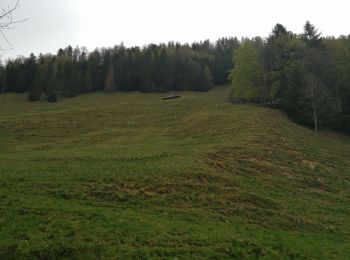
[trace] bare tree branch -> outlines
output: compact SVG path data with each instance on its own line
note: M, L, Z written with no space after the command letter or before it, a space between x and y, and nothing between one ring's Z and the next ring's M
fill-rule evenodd
M1 43L0 41L0 50L8 50L13 48L12 44L10 42L7 38L4 32L6 30L11 30L15 27L12 25L17 24L25 21L29 19L14 20L13 15L18 8L19 10L20 4L20 0L17 0L14 6L13 7L3 8L5 7L0 7L0 36L3 40L10 48L2 48Z
M3 8L0 8L3 10L3 14L1 16L0 14L0 19L1 19L7 16L12 14L17 8L18 10L19 4L19 0L17 0L16 5L12 8L7 9L7 10Z

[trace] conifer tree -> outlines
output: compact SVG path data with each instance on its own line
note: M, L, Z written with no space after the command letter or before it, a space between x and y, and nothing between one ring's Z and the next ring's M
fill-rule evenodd
M113 65L110 65L107 72L104 86L104 90L107 91L112 92L114 89L114 70Z

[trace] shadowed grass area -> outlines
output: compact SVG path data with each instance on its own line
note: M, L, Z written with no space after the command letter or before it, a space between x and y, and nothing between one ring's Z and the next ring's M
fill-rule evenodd
M319 134L295 124L279 111L255 106L233 105L227 102L225 88L218 87L208 93L184 92L181 99L163 101L161 94L115 93L94 93L64 100L55 104L26 102L26 95L5 94L0 97L0 258L86 258L90 257L145 258L230 258L237 257L346 259L350 254L350 137L327 132Z

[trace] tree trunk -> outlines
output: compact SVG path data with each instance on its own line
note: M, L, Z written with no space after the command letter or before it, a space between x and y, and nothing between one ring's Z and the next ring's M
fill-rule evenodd
M1 91L1 93L4 93L5 91L5 80L3 79Z
M315 109L313 109L313 113L314 125L314 129L317 133L318 131L318 123L317 110Z
M312 106L313 114L314 128L315 132L318 132L318 121L317 108L315 99L316 99L315 93L316 83L314 77L312 77L311 84L311 94Z

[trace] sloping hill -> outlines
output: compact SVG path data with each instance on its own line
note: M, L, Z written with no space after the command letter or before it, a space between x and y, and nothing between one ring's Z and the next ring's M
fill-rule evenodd
M97 257L146 258L230 258L234 257L301 258L347 258L350 254L350 138L332 133L317 134L292 122L280 111L255 106L233 105L227 102L225 89L217 88L208 93L181 92L182 99L163 101L160 94L114 93L95 93L64 100L55 104L27 102L24 95L5 94L0 97L0 257L77 258Z

